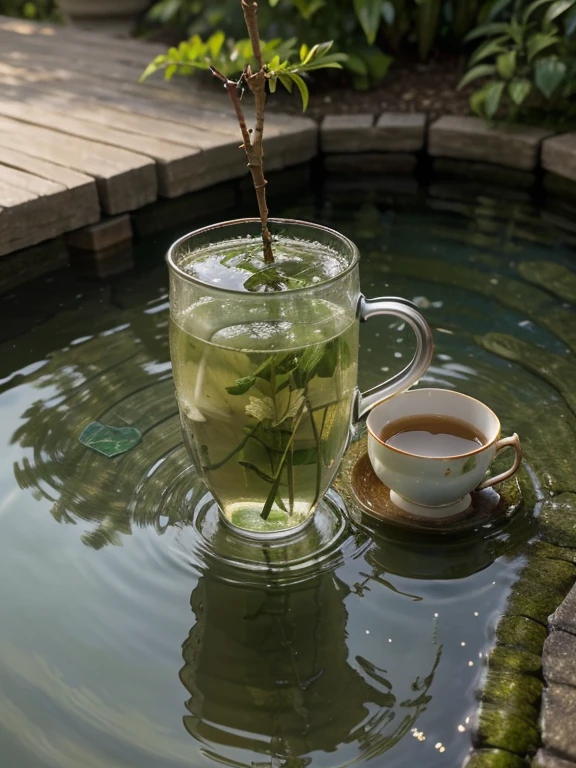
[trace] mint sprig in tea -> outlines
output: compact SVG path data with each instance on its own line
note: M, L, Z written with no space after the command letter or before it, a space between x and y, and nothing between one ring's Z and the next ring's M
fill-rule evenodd
M181 259L181 269L207 285L207 291L194 302L172 313L171 346L175 380L185 440L200 471L204 474L226 518L237 527L256 532L269 532L298 527L308 519L336 472L348 438L357 371L358 327L353 303L330 301L323 291L302 295L297 289L320 286L346 269L348 261L331 249L316 242L279 237L274 240L275 263L267 267L263 261L261 242L250 237L212 244ZM211 297L207 284L229 291L225 301ZM253 302L247 298L248 293L259 294Z

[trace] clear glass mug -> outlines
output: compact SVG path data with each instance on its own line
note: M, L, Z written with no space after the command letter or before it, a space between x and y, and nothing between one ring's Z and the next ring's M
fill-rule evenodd
M219 243L228 248L231 240L260 237L260 220L248 219L221 223L192 232L173 244L166 255L170 273L171 353L176 392L184 440L195 465L218 502L223 520L248 536L275 536L297 531L308 522L336 474L351 433L351 424L380 402L412 385L429 367L433 350L432 334L424 318L410 302L396 298L365 299L359 291L359 252L354 243L334 230L311 223L278 219L270 220L270 228L290 240L318 244L320 259L325 248L337 253L343 267L339 274L309 287L256 293L219 288L217 275L207 283L187 273L185 266ZM410 325L417 339L414 359L403 371L371 390L360 394L357 385L359 323L378 315L394 316Z

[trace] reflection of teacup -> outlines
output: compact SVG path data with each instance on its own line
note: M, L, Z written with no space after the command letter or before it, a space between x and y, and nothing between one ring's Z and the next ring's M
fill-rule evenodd
M471 397L453 391L438 389L420 389L402 393L374 408L367 419L369 457L375 472L381 481L391 489L391 500L402 510L419 516L440 518L461 513L469 507L471 502L470 492L492 486L512 476L520 466L522 453L518 435L500 439L500 423L497 417L487 406ZM516 451L513 466L504 473L483 481L484 476L497 452L509 445Z

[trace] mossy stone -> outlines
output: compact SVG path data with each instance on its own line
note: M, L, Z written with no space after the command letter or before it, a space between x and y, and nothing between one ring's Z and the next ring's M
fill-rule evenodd
M506 612L509 615L525 616L540 622L545 625L549 616L559 605L576 579L576 569L572 564L567 562L535 558L533 556L522 571L519 579L512 589Z
M504 616L500 621L496 629L496 641L498 645L506 646L525 651L540 658L542 653L542 650L547 634L545 627L526 617L522 616ZM527 668L521 671L529 671ZM489 662L492 663L492 656Z
M518 270L524 279L534 284L545 288L559 297L564 300L572 303L576 302L576 275L572 270L565 266L558 263L544 260L529 262L521 262L518 266Z
M499 669L505 671L514 671L523 672L529 674L538 674L541 670L542 665L540 655L520 649L507 647L502 645L497 645L490 653L488 659L488 665L494 669Z
M530 546L528 551L530 555L537 557L555 560L562 560L576 565L576 550L565 546L559 546L543 541L535 541Z
M480 749L473 752L464 764L464 768L528 768L528 762L517 755L511 753L504 750L496 749Z
M572 383L576 375L576 366L570 357L562 357L554 353L537 347L532 344L507 334L493 332L478 338L478 343L488 351L501 357L518 363L528 370L546 381L561 393L572 412L576 412L576 394Z
M516 714L513 709L491 704L482 704L479 714L478 725L476 732L476 745L481 746L488 746L506 750L522 756L536 751L540 743L540 734L536 723Z
M518 705L524 705L526 717L530 717L527 712L532 712L537 718L543 687L543 683L539 678L529 675L513 671L506 671L489 668L480 695L481 700L488 703L492 703L497 706L507 706L512 709Z
M576 549L576 494L570 493L561 493L561 494L545 502L542 506L540 514L540 527L542 538L547 542L562 547L570 547Z

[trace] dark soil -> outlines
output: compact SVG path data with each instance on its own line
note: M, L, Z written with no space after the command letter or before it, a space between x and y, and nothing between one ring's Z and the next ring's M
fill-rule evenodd
M329 114L350 114L390 112L412 113L417 112L428 113L432 119L444 114L461 115L470 114L469 97L474 88L459 91L455 88L464 71L464 59L453 57L424 64L409 62L394 64L381 84L375 88L365 91L352 90L351 85L339 84L319 78L310 83L310 100L307 115L318 120ZM279 89L269 100L268 105L269 110L293 113L301 113L300 99Z

